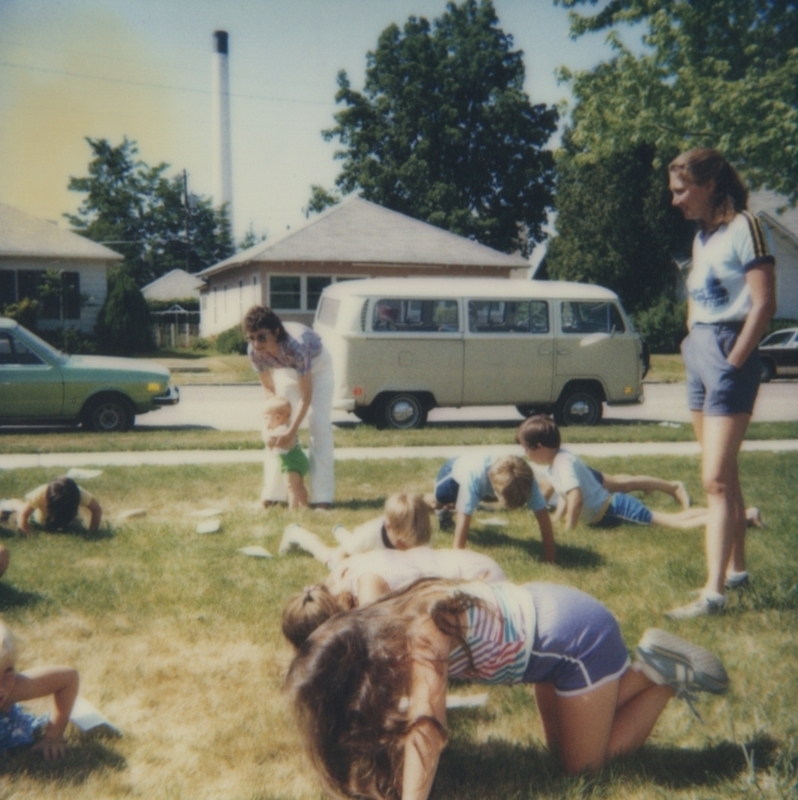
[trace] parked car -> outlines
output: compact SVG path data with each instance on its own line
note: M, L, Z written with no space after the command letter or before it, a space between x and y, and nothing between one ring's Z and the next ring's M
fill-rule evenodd
M762 381L767 382L776 377L798 376L798 328L787 328L775 332L763 339L759 346L762 365Z
M429 410L437 406L515 405L522 414L553 411L561 425L595 425L602 419L603 404L636 404L643 400L642 379L648 367L648 351L625 313L616 294L605 288L577 283L480 278L428 278L416 277L341 281L324 288L313 325L333 357L335 379L334 407L344 409L379 427L412 428L424 425Z
M168 369L152 362L128 358L79 355L66 355L11 319L0 317L0 425L21 424L80 424L86 429L104 432L127 430L133 426L136 415L179 402L179 390L170 384L170 374Z

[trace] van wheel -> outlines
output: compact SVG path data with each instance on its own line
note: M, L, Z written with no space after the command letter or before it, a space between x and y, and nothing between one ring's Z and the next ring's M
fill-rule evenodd
M376 417L378 427L389 427L395 429L408 429L424 427L427 419L427 409L418 396L411 393L399 393L387 397L382 403Z
M571 390L566 390L561 396L555 409L555 419L558 425L563 426L586 425L596 425L601 421L603 410L602 401L592 392L583 388L578 388Z
M354 415L362 422L368 424L373 422L374 410L372 406L357 406L353 411Z

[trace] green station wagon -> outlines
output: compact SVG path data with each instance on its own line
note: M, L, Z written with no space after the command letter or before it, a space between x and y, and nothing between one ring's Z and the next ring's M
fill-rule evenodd
M155 363L126 358L64 354L12 320L0 317L0 425L57 424L80 424L86 429L103 432L127 430L133 426L136 416L179 401L179 390L170 384L170 370Z

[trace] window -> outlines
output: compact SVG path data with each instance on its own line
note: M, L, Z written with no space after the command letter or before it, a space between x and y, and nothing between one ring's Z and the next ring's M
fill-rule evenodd
M398 299L380 299L373 305L372 320L372 331L377 332L387 332L394 331L410 333L417 332L455 332L459 331L458 305L456 300L420 300Z
M47 273L42 270L20 270L17 274L18 298L37 299L40 303L40 315L42 319L49 320L69 319L78 321L81 317L80 272L74 271L59 271L55 280L46 280ZM13 273L0 273L12 276L11 282L6 277L6 281L10 286L13 280ZM1 294L5 294L5 287L0 283Z
M287 311L301 311L312 312L316 310L322 293L325 288L335 282L352 279L345 277L314 275L269 275L269 304L272 309Z
M468 301L469 332L498 334L517 333L532 333L541 334L549 332L549 317L548 304L544 301Z
M561 321L563 333L575 333L579 334L625 332L625 325L616 304L609 302L583 302L566 301L561 304Z
M43 363L41 359L23 343L6 333L0 333L0 365L40 365Z
M322 292L325 287L331 285L332 281L332 277L320 276L307 276L307 296L306 307L308 311L316 309Z
M16 302L16 271L4 270L0 272L0 310L5 305Z

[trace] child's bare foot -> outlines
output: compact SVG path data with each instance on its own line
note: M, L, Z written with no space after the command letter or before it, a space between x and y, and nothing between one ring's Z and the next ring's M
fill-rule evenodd
M766 527L759 508L757 507L752 507L746 511L746 520L748 526L762 529Z
M691 504L691 499L685 485L682 481L675 481L676 486L674 496L675 498L685 510L689 508Z

